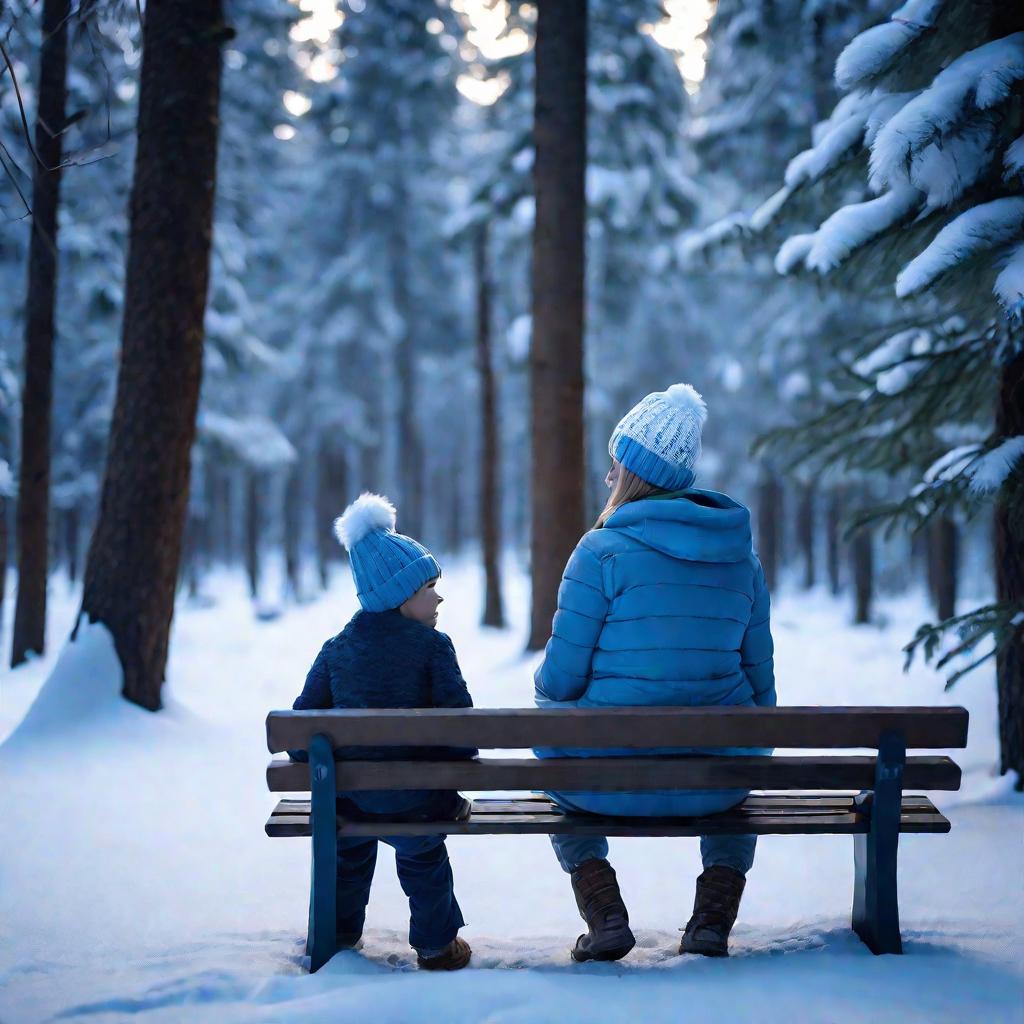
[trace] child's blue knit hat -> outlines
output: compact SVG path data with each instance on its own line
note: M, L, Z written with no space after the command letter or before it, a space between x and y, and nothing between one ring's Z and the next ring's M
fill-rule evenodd
M701 431L707 415L706 405L701 397L690 384L674 384L665 391L648 394L622 418L612 433L609 443L609 454L627 469L648 483L667 490L680 490L691 486L695 478L694 468L701 451Z
M400 606L428 581L440 576L440 567L430 552L415 540L395 532L396 510L387 497L363 492L334 523L335 533L339 541L348 549L359 602L366 611L381 612Z

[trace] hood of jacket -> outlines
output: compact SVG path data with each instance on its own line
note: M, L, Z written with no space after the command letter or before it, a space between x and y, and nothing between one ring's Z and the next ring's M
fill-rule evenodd
M749 557L752 547L749 509L721 492L696 488L629 502L616 510L605 523L605 528L615 530L638 540L650 548L674 557L691 561L722 562L739 562Z

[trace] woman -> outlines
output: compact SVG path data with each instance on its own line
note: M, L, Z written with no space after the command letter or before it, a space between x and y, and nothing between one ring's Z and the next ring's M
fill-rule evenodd
M544 707L776 705L768 595L763 570L752 549L748 509L724 494L693 487L707 407L690 385L678 384L647 396L620 421L608 442L612 465L605 482L613 491L596 524L579 542L564 571L550 640L535 678L537 704ZM587 931L572 950L574 960L616 960L635 945L604 837L556 835L550 838L561 866L569 875ZM701 837L702 873L697 880L694 910L680 944L680 952L724 956L754 852L755 835ZM550 793L567 810L619 816L699 816L724 810L745 798L746 791ZM637 751L560 751L545 748L538 756L606 756ZM698 753L694 750L650 750L647 754ZM732 753L720 747L707 753Z

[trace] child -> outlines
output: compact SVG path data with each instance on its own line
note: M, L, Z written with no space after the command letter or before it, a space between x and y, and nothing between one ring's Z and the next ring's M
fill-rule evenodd
M435 629L442 597L434 587L441 571L434 557L419 542L395 532L396 510L386 498L364 492L335 522L336 537L348 550L361 608L340 633L326 642L310 670L294 709L468 707L473 703L458 665L451 639ZM464 923L453 889L453 879L443 835L378 837L395 849L398 878L410 904L410 945L416 949L419 967L430 970L457 970L469 964L471 947L456 934ZM338 793L338 813L344 817L365 820L424 820L465 819L471 807L457 792L443 790ZM337 928L339 948L355 946L361 936L376 858L378 838L338 837ZM369 759L476 756L477 750L449 748L361 748L338 751L338 755ZM305 752L291 752L294 759L306 759Z

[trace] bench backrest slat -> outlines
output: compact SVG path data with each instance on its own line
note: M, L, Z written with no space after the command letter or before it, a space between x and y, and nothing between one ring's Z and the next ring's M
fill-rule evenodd
M458 761L336 761L336 785L339 790L454 789L473 791L530 790L624 791L648 789L824 789L857 790L874 788L876 765L874 756L811 756L735 757L715 756L675 758L482 759ZM961 773L956 763L943 755L908 756L903 777L903 787L930 790L958 790ZM268 787L275 792L309 792L309 766L301 762L274 761L267 770Z
M968 712L962 707L813 707L770 708L740 707L680 708L511 709L370 709L322 711L273 711L267 717L268 747L273 754L290 749L306 749L313 734L325 733L336 747L430 745L471 746L483 749L517 749L535 747L599 748L628 748L681 747L876 748L886 731L900 731L908 749L941 749L966 747Z

